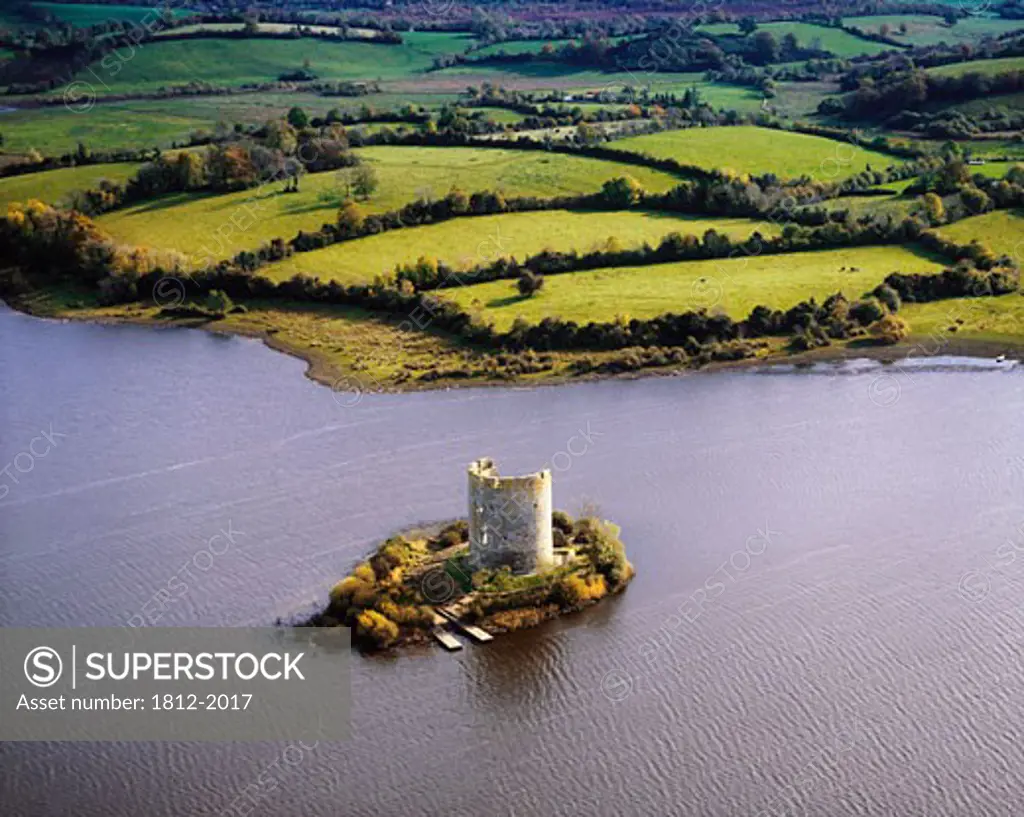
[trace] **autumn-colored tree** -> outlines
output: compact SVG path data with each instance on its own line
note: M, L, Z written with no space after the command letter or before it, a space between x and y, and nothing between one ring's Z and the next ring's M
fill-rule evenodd
M922 198L922 200L926 215L932 225L938 225L943 223L946 217L945 208L941 197L934 193L926 193Z
M393 645L399 636L399 627L388 618L375 610L364 610L356 616L355 636L363 645L376 649L385 649Z
M264 142L267 147L278 149L290 156L295 152L297 145L297 132L294 126L282 120L272 120L266 124L266 137Z
M339 210L338 219L338 223L349 235L359 233L362 228L365 221L365 216L361 207L354 201L350 199L344 202Z
M886 345L892 345L905 338L909 332L909 327L905 320L893 314L887 314L867 328L869 335L879 343Z

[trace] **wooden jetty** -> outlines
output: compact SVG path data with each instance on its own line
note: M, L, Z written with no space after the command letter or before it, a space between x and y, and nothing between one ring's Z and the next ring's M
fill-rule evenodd
M445 649L451 652L462 650L464 645L449 632L439 627L432 630L432 635Z
M493 636L489 633L479 627L469 624L463 622L450 612L442 608L438 608L437 612L451 623L461 632L465 634L478 643L487 643L493 640Z

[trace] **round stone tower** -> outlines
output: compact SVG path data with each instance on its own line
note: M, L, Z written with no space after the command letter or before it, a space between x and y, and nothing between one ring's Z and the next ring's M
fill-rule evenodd
M509 567L516 574L534 573L553 564L552 511L552 483L550 471L546 469L535 474L513 477L501 477L493 460L485 457L472 463L468 469L469 534L470 560L475 569Z

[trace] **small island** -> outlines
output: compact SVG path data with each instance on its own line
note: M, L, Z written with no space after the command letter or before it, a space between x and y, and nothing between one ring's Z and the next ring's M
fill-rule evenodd
M480 458L469 466L469 518L409 531L390 538L331 590L328 606L305 622L308 626L351 626L354 645L367 652L436 640L451 651L463 647L453 633L461 633L478 642L491 641L492 635L527 628L566 613L577 611L624 589L634 575L616 526L591 515L574 519L564 512L552 510L552 484L550 470L515 477L501 477L493 460Z

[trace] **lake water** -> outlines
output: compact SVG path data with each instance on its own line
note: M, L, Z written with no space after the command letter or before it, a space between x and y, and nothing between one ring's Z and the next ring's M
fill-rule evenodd
M3 310L0 319L0 466L14 461L43 430L54 442L44 457L22 459L0 505L0 624L7 626L118 625L162 606L151 599L223 529L235 531L234 545L193 571L186 595L161 610L159 625L261 625L309 608L380 538L405 525L463 514L466 463L489 454L508 472L553 466L556 506L575 511L593 505L620 525L638 576L624 595L585 613L451 656L433 647L391 658L355 659L353 739L285 753L283 744L8 744L0 747L4 815L417 815L1016 815L1024 798L1024 675L1020 668L1024 563L1024 374L1015 367L959 361L883 370L873 365L734 372L526 389L482 389L365 397L354 405L304 378L304 364L250 341L197 332L51 323Z

